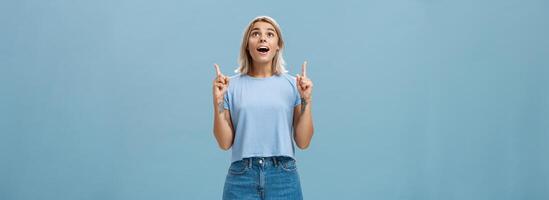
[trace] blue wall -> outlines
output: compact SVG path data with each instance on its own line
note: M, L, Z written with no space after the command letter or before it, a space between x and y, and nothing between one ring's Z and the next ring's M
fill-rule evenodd
M252 18L259 15L271 15L281 24L287 44L285 56L292 74L298 73L303 60L309 60L309 75L315 84L313 108L316 132L309 150L296 152L305 199L401 199L420 200L549 199L549 38L549 1L472 1L395 0L385 1L338 1L331 3L312 1L134 1L45 1L9 0L0 2L0 200L33 199L69 200L122 199L220 199L230 154L219 149L212 134L213 114L211 84L215 74L213 63L219 63L225 75L235 70L242 30Z

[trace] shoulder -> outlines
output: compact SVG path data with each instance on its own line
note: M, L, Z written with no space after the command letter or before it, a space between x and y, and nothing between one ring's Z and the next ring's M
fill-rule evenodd
M234 74L236 75L229 76L229 82L230 80L229 88L231 85L238 84L243 78L244 77L240 74Z
M281 77L288 81L292 84L295 84L296 80L296 77L291 75L287 73L283 73L279 75Z
M231 76L229 76L229 78L231 81L234 80L238 80L242 78L242 74L239 73Z
M236 75L229 76L229 84L228 89L229 93L233 91L235 88L236 87L242 87L240 86L242 83L241 84L242 76L241 74L234 74Z
M292 87L295 87L296 85L296 77L291 75L288 73L283 73L279 75L283 79L289 83Z
M291 75L288 73L282 73L278 76L281 76L288 79L293 79L295 82L296 77Z

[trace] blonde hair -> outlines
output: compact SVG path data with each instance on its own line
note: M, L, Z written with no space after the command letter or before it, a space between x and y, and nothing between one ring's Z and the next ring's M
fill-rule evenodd
M273 58L272 65L272 70L273 74L279 75L279 74L288 72L285 68L285 61L282 55L284 44L284 40L283 40L280 27L276 21L272 18L268 16L258 16L251 21L243 33L243 37L240 50L240 54L238 62L239 62L239 67L235 71L236 73L247 74L250 70L251 66L253 62L252 58L248 50L248 41L250 34L251 30L256 22L266 22L270 24L274 27L276 32L278 36L278 43L279 49Z

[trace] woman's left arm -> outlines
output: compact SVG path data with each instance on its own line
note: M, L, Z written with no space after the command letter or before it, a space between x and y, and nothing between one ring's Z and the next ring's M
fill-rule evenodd
M301 105L294 107L294 127L295 133L294 138L297 145L300 149L306 149L309 145L313 135L314 131L311 108L312 100L312 91L313 85L312 81L308 78L306 72L307 62L305 61L302 66L302 75L297 74L296 81L297 87L301 97Z

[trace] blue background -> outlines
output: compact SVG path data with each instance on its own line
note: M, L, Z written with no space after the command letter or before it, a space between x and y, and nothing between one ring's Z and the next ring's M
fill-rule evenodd
M220 199L231 153L219 150L212 133L213 107L211 92L215 72L212 63L219 63L224 73L230 76L236 67L242 31L251 19L259 15L271 15L281 24L287 44L285 55L291 74L298 73L303 60L309 60L309 76L315 82L313 109L316 132L310 148L297 154L305 199L409 199L428 200L451 199L469 200L482 199L549 199L549 22L548 1L488 1L401 0L320 2L316 1L129 1L8 0L0 2L0 200L63 199Z

